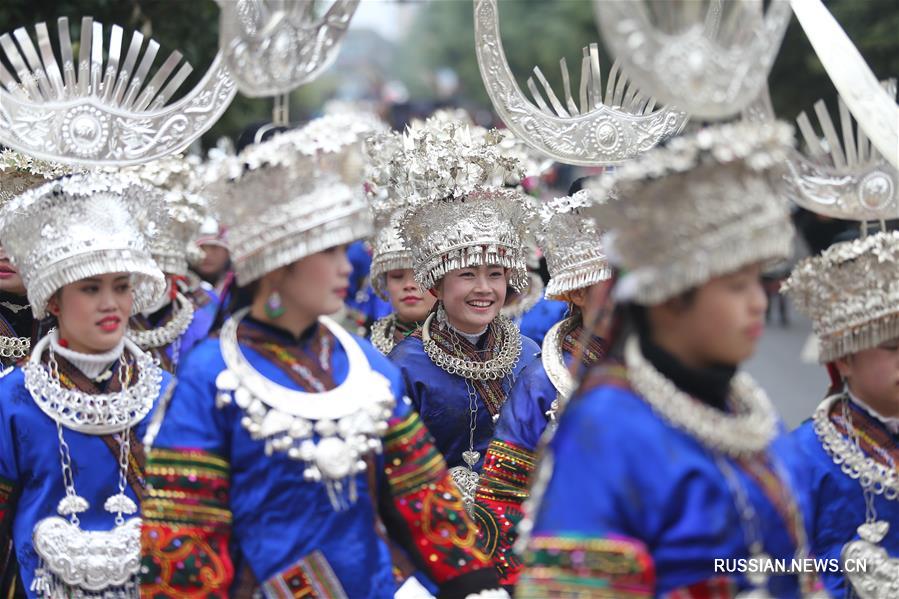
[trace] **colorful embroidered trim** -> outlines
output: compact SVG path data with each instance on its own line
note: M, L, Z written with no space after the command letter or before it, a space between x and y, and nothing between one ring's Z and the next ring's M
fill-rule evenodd
M584 332L584 328L579 318L577 326L568 332L563 338L561 344L561 349L571 355L580 356L580 363L584 366L589 367L601 361L605 356L607 352L607 345L604 339L595 335L591 335L585 348L581 343Z
M523 517L522 503L528 497L529 479L535 468L535 453L510 443L494 439L488 447L476 495L476 507L474 517L479 529L479 542L486 554L493 558L503 585L512 585L516 583L520 572L521 561L512 548L518 536L517 526Z
M527 565L516 588L516 596L528 599L542 599L546 597L576 597L628 599L653 597L655 578L653 562L644 545L638 541L621 538L579 538L538 536L531 539L525 559Z
M148 456L147 475L147 496L142 505L144 524L142 532L142 597L173 597L197 599L204 597L226 598L234 573L228 546L230 535L231 514L229 508L230 469L227 461L213 454L197 450L153 449Z
M735 599L739 590L735 580L727 577L717 577L688 586L673 590L661 596L661 599Z
M347 595L323 554L317 550L301 559L295 564L269 579L261 586L265 599L346 599Z
M306 349L298 344L290 346L285 345L283 340L268 333L250 323L242 322L238 327L237 335L239 343L253 349L273 363L304 391L311 392L321 392L313 387L312 382L306 377L311 377L326 390L334 389L336 385L330 372L331 350L337 343L336 339L326 327L318 326L314 337Z
M889 469L899 469L899 440L888 431L883 425L851 400L849 406L852 427L858 437L860 448L865 454ZM831 406L830 418L838 432L845 437L849 436L849 425L843 417L842 412L842 402L837 401Z
M384 441L385 470L395 507L409 527L414 546L427 566L429 575L438 585L465 573L490 567L489 559L476 545L476 528L465 512L460 494L450 477L442 457L435 448L431 437L420 421L417 413L413 412L404 418L391 420Z
M2 532L9 523L7 520L14 508L13 504L15 485L11 480L0 477L0 532Z

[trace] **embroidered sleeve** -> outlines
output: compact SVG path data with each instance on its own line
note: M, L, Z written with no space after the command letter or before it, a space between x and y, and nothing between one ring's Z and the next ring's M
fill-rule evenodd
M414 411L405 416L392 418L384 438L385 472L394 509L399 513L406 525L412 541L406 545L425 566L429 575L440 587L441 595L452 596L498 586L498 581L487 557L477 544L475 526L464 510L461 496L451 480L443 458L435 448L432 439Z
M148 457L147 476L148 494L142 505L143 520L142 541L141 596L145 598L226 598L235 573L229 552L231 516L229 508L229 464L224 459L209 452L187 449L154 449Z
M494 439L488 447L476 495L475 518L479 532L479 543L486 554L492 558L504 585L513 585L517 582L522 560L511 550L518 536L517 527L523 516L522 504L528 496L528 483L535 466L534 453L514 444Z
M550 597L576 597L584 599L601 598L631 599L652 597L654 592L654 572L652 560L645 547L641 542L631 539L615 537L598 538L558 536L539 536L531 539L524 559L526 564L517 587L516 598L531 599Z

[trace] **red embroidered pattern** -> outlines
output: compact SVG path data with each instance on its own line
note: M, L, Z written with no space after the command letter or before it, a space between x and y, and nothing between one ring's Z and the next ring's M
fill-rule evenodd
M320 552L316 551L309 555L265 582L263 589L267 599L345 599L347 596L338 579L325 558Z
M662 599L732 599L736 596L739 589L733 579L725 577L718 577L696 583L687 587L683 587L662 595Z
M231 515L228 508L229 466L226 461L210 453L196 450L173 450L155 449L148 458L147 476L148 496L141 505L144 522L142 536L141 597L150 598L177 597L181 598L226 597L235 573L228 549L230 534Z
M459 492L450 478L444 461L433 445L430 435L422 424L417 414L413 412L405 418L393 418L384 439L385 469L395 506L409 526L414 543L428 569L428 573L436 583L441 584L462 574L489 567L489 558L476 546L476 528L465 512Z
M484 551L493 558L503 585L512 585L516 583L520 572L521 561L512 548L518 536L517 526L523 517L522 504L529 494L529 479L535 468L535 453L510 443L494 439L488 447L476 495L475 519L479 530L479 542Z
M572 597L622 599L647 598L654 596L655 574L652 559L643 543L636 540L624 538L580 538L540 536L531 539L525 559L527 566L516 589L516 599L543 599L547 597Z

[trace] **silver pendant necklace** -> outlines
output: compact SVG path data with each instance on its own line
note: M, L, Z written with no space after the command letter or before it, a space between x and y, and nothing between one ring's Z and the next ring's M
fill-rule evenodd
M395 345L396 314L392 314L377 320L371 325L371 341L375 348L384 355L388 355L393 349Z
M827 398L819 405L813 417L814 430L824 450L846 475L860 483L865 502L865 521L856 529L860 539L850 541L842 547L841 560L854 560L858 563L866 563L869 567L864 571L846 569L846 576L852 586L852 590L862 599L890 599L899 596L899 558L891 557L880 544L890 530L890 522L878 519L874 499L876 495L881 495L889 501L899 501L899 471L887 467L864 453L853 425L848 396L844 392ZM830 419L830 414L836 401L841 403L841 413L849 438L842 435Z
M430 334L431 326L436 313L431 313L424 322L422 329L422 339L424 350L433 363L450 374L457 375L467 379L484 381L501 379L510 375L518 361L522 349L520 332L512 321L500 315L489 325L499 327L496 339L499 350L496 356L487 361L469 360L460 355L451 355L440 347ZM437 325L448 327L450 323L443 321ZM453 336L457 334L450 329Z

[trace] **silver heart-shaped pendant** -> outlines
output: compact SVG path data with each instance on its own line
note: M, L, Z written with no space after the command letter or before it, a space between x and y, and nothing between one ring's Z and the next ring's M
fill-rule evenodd
M889 530L889 523L886 521L875 521L860 525L857 529L859 536L864 540L875 544L879 543L886 535Z
M480 452L471 450L467 450L462 453L463 460L471 467L472 467L477 463L480 458Z

